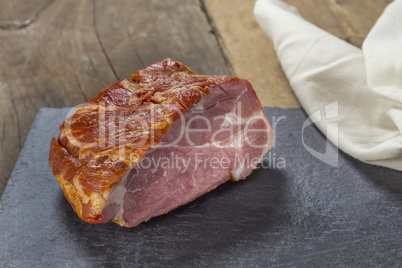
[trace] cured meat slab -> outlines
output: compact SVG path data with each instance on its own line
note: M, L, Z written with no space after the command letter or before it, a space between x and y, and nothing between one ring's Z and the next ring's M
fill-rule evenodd
M245 179L273 146L273 131L263 114L261 105L255 92L247 80L225 76L215 76L197 75L186 65L171 59L165 59L135 73L128 79L120 80L101 91L98 95L76 110L74 114L67 118L60 127L61 133L57 140L52 138L49 159L49 163L68 200L78 215L84 220L92 224L105 223L111 220L123 226L133 227L153 217L164 214L199 197L227 181ZM161 159L167 159L168 163L163 166L159 166Z

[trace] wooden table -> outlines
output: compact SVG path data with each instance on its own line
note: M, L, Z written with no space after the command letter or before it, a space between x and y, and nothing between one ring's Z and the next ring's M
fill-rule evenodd
M56 107L75 106L88 100L109 84L118 79L127 77L133 72L161 59L169 57L182 61L199 73L206 74L227 74L249 79L254 86L264 106L287 107L299 107L299 103L293 94L274 52L272 43L260 28L253 16L254 0L102 0L40 0L20 1L0 0L0 141L0 196L3 191L37 111L41 107ZM359 47L389 0L324 0L320 1L306 0L286 0L297 7L302 16L325 30Z

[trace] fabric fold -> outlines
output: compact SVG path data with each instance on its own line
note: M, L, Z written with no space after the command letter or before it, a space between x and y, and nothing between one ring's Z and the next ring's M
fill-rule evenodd
M320 119L315 121L316 126L336 145L342 150L354 157L371 164L384 166L402 171L402 77L402 61L401 55L402 41L402 5L402 0L397 0L389 5L370 32L364 43L362 50L328 33L303 19L294 8L279 0L257 0L254 10L254 15L261 26L272 40L283 69L295 93L306 112L311 115L320 110L322 115ZM338 128L328 127L335 122L338 124Z

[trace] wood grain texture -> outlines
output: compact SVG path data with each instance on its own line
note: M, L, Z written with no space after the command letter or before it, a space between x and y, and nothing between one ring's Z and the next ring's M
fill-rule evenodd
M278 61L271 41L259 26L253 15L253 11L255 0L205 0L207 9L221 36L231 63L237 75L250 80L257 92L264 106L269 106L286 108L300 106L282 70ZM284 0L289 4L298 8L300 14L306 19L319 27L352 44L360 47L364 39L385 7L391 0L368 1L360 0L325 0L321 1L309 0Z
M54 0L18 0L16 1L6 0L4 1L0 1L1 6L0 11L0 29L7 30L11 30L20 29L28 26L36 20L41 12L49 6Z
M163 58L170 57L186 63L197 72L207 74L233 74L230 65L223 55L200 2L196 0L179 0L169 1L159 0L147 1L119 0L115 1L99 0L72 1L68 0L45 1L33 0L28 9L23 7L24 1L15 1L0 0L0 6L8 5L6 12L3 8L0 25L7 25L0 28L0 139L1 143L0 154L0 195L2 193L37 111L39 107L57 107L74 106L84 102L91 98L106 86L120 78L125 78L135 71ZM22 26L18 23L28 21Z

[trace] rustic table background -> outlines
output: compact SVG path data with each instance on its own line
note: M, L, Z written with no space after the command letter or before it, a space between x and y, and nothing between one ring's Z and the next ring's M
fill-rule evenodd
M254 0L110 0L0 0L0 189L0 197L3 191L37 111L41 107L56 107L75 106L88 100L109 84L119 79L127 77L133 72L161 59L170 57L183 62L202 74L228 74L250 79L264 106L288 108L300 106L289 85L277 59L271 42L260 28L253 16ZM390 0L324 0L320 1L306 0L285 0L290 4L296 6L303 17L331 33L359 47L376 20Z

